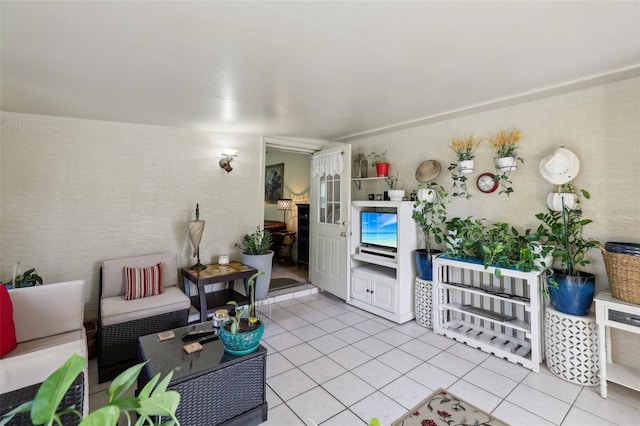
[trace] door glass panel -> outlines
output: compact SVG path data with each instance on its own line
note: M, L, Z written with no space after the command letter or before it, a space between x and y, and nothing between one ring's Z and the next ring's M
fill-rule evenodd
M340 224L341 220L340 203L340 191L341 177L340 173L335 175L327 176L323 175L320 179L319 194L319 221L328 224Z

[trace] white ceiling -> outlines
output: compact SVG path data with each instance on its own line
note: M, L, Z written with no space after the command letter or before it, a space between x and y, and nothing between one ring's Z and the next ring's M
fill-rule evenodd
M640 75L640 1L518 1L483 1L361 2L186 2L1 1L1 109L6 111L180 127L214 131L334 140L398 124L419 120L581 81L600 81L592 77Z

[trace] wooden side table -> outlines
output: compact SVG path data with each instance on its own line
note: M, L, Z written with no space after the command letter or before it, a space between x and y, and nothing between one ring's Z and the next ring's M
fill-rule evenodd
M610 328L615 328L631 333L640 334L640 305L635 304L615 298L607 291L602 291L595 297L596 315L596 320L598 327L598 333L600 353L600 393L603 398L607 398L607 380L614 382L632 389L640 391L640 370L613 362L612 360Z
M258 271L252 267L238 262L233 261L226 265L213 264L207 266L205 270L199 271L193 270L188 267L182 269L182 274L185 294L192 299L192 305L197 306L200 312L200 322L206 322L209 314L222 307L226 307L230 301L235 301L240 305L249 303L249 298L234 290L234 282L237 278L246 280ZM227 289L207 293L204 288L207 284L227 282ZM190 282L195 284L198 289L198 296L191 296L190 291Z
M296 239L296 233L292 231L288 231L284 232L273 232L274 240L277 240L277 244L274 244L274 256L277 261L285 262L293 264L294 263L292 255L292 247Z

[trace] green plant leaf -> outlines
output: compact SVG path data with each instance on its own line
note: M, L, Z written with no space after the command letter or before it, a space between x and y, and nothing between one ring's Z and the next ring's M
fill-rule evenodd
M27 401L4 415L0 420L0 426L6 425L16 414L23 413L28 413L31 409L34 401Z
M118 419L120 415L120 410L117 406L111 405L107 405L91 413L81 422L79 426L113 426L117 425Z
M153 391L151 395L152 397L160 393L166 392L173 375L173 370L171 370ZM158 375L159 377L159 372Z
M141 391L140 391L138 396L142 399L149 398L154 388L160 379L160 373L158 373L148 382L145 385Z
M39 425L45 424L52 421L58 407L67 391L75 379L83 370L85 363L85 359L74 353L64 364L45 380L39 388L33 403L31 414L31 419L34 424Z
M180 394L175 391L168 391L154 395L150 398L141 401L139 412L148 416L168 416L174 418L174 414L180 402Z
M135 382L142 369L148 362L144 362L135 365L129 368L117 376L111 383L108 389L107 393L109 397L109 403L119 398L126 393L126 392Z

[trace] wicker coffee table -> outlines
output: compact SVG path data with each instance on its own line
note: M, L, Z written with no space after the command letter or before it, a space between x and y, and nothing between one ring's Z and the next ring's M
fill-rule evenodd
M181 398L176 414L182 425L257 425L267 420L268 409L265 390L267 350L261 346L253 353L242 356L235 356L225 352L222 344L219 340L203 343L203 351L187 354L182 348L184 344L180 337L188 331L194 330L211 329L212 322L174 329L176 338L160 341L157 334L139 337L139 352L141 361L149 361L138 378L138 391L156 374L161 373L163 377L173 370L173 376L168 389L180 392Z

